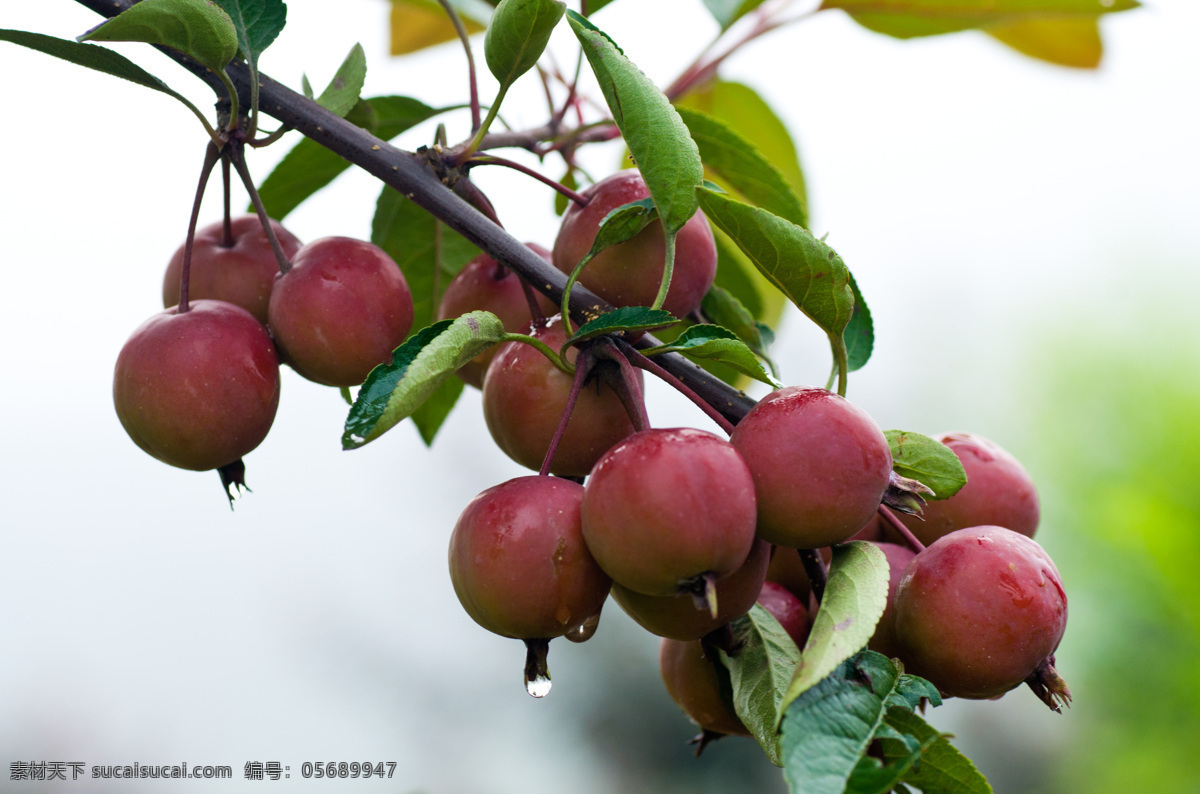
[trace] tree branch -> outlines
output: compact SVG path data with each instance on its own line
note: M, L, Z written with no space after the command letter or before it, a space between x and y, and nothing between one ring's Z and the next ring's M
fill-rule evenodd
M271 116L360 167L417 204L497 260L521 275L536 289L558 302L568 277L457 196L434 175L419 156L393 146L259 72L259 110ZM659 356L659 363L700 395L719 412L735 423L754 405L754 401L676 353ZM580 323L614 308L579 285L572 290L570 305L572 316ZM220 98L226 93L221 81L209 70L177 52L163 48L163 52L209 83ZM77 0L75 1L109 19L135 4L138 0ZM249 96L249 74L244 64L232 63L226 69L243 101ZM648 334L639 341L639 347L659 344Z

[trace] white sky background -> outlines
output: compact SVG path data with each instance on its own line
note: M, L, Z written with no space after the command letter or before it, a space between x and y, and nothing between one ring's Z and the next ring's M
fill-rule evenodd
M462 505L482 489L524 472L490 445L474 393L467 394L430 452L407 425L353 454L338 449L345 407L336 391L309 384L286 369L279 414L268 440L246 459L252 493L230 513L214 474L182 472L151 460L126 437L111 408L111 368L124 339L159 306L163 267L184 236L205 137L191 114L164 96L0 42L5 110L0 130L0 365L0 763L21 760L217 764L277 759L297 769L302 760L396 760L399 778L388 791L562 791L562 773L607 792L606 776L582 750L558 749L556 774L531 780L525 770L530 742L545 741L589 684L577 663L590 646L552 645L555 690L545 702L531 702L520 686L521 647L478 629L458 606L445 571L446 541ZM1109 53L1099 73L1074 72L1032 62L975 33L901 43L874 35L832 12L768 38L727 63L726 75L756 86L792 126L809 180L813 223L852 268L876 318L876 358L851 380L849 395L888 428L977 430L1020 452L1023 361L1035 333L1061 322L1126 324L1131 304L1184 312L1197 284L1200 161L1197 148L1198 7L1185 0L1161 0L1103 23ZM288 27L260 64L266 73L297 88L303 71L320 90L352 44L361 40L371 60L365 95L408 94L437 105L465 101L465 67L453 44L411 59L386 59L387 4L381 0L290 1ZM698 2L621 2L595 19L658 84L668 83L716 31ZM350 174L291 215L288 225L303 241L334 234L368 237L377 187L368 176ZM515 236L551 245L555 225L549 190L516 174L480 171L480 181ZM787 383L824 383L829 365L822 337L796 313L788 317L775 351ZM0 25L72 38L98 21L71 0L5 3ZM206 108L205 88L157 53L137 60ZM655 424L710 426L679 399L656 392L650 410ZM529 77L504 113L518 124L544 120L539 86ZM252 153L250 167L261 179L290 145ZM647 637L636 663L656 678L656 641ZM219 192L211 187L201 223L219 217ZM414 149L433 135L427 125L399 142ZM465 116L450 116L452 141L467 134ZM610 148L590 162L601 173L619 154ZM63 791L129 790L78 783ZM1170 343L1196 345L1194 332ZM609 608L609 628L625 619Z

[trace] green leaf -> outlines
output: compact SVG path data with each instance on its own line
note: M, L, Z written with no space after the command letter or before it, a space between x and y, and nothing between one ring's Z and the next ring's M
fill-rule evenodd
M704 0L705 5L721 27L722 31L726 30L735 22L743 16L761 5L764 0Z
M437 0L392 0L390 19L390 54L403 55L458 38L457 33L448 15ZM482 0L451 0L451 6L456 10L463 22L469 35L484 30L493 13L493 7Z
M775 388L784 386L764 369L752 350L730 330L716 325L701 324L692 326L672 343L643 350L646 356L669 352L679 352L690 358L714 360L734 368L739 372Z
M698 151L678 113L654 83L626 58L618 46L604 33L574 11L568 11L567 16L602 90L609 108L647 185L668 235L673 235L694 215L698 205L696 190L703 182L703 170Z
M283 0L215 0L229 16L236 30L239 49L251 67L256 69L259 57L274 41L286 24L287 7Z
M937 440L918 433L896 430L884 431L891 450L894 471L900 476L914 479L933 490L934 494L924 497L930 501L946 499L954 495L966 484L967 478L962 463L951 449Z
M678 320L666 310L635 307L621 307L592 319L576 330L565 344L570 345L607 334L623 331L634 331L655 329L674 324Z
M729 329L757 355L767 361L774 375L778 375L774 364L768 356L767 350L774 337L769 327L757 322L743 303L728 290L714 284L702 299L701 312L712 323Z
M465 384L460 378L452 377L444 380L438 388L413 412L412 417L422 439L427 446L431 446L436 435L463 392Z
M847 659L865 646L872 635L886 605L890 572L886 557L875 544L860 541L833 546L833 557L824 594L798 667L786 693L783 709L824 678Z
M779 171L805 210L798 224L808 228L806 186L795 144L785 124L756 91L741 83L714 80L700 89L688 93L676 103L680 106L693 108L723 123L747 141Z
M799 659L799 649L777 620L762 606L755 604L748 614L731 622L730 626L735 642L742 646L735 657L720 651L720 659L729 671L735 712L763 748L771 762L778 766L781 762L777 726L780 720L779 708L786 688Z
M717 273L714 284L727 291L743 304L757 322L774 327L781 321L784 309L789 302L784 294L760 272L756 266L721 229L710 223L716 244L718 257Z
M1098 67L1103 55L1103 45L1098 20L1091 18L1067 18L1036 18L984 28L984 32L1010 47L1028 56L1066 67L1085 69L1094 69Z
M731 238L762 274L819 326L839 343L852 315L854 304L849 272L839 255L802 227L766 211L738 201L725 194L703 187L697 191L706 217Z
M488 312L476 310L453 320L440 321L414 334L394 352L392 363L378 366L368 375L347 418L342 443L347 450L363 446L411 415L460 367L488 348L504 339L506 332L500 319Z
M588 254L589 259L604 249L630 240L659 217L653 198L646 198L623 205L612 210L602 219L598 227L596 236Z
M484 44L485 58L490 70L500 84L503 92L519 77L534 66L543 53L553 31L564 13L565 3L554 0L501 0L488 26Z
M78 41L120 41L141 42L169 47L185 54L214 71L221 71L238 53L238 35L234 24L227 13L211 0L144 0L78 37Z
M883 726L888 700L898 683L899 675L892 663L880 654L867 651L844 660L787 707L782 726L782 756L784 764L784 776L792 791L807 794L842 794L870 743Z
M697 146L703 164L728 185L752 203L799 226L805 226L808 221L804 202L794 192L781 172L747 140L722 121L692 109L678 108L680 115Z
M1013 24L1030 20L1050 18L1075 18L1094 19L1103 14L1132 9L1141 5L1137 0L823 0L819 10L842 9L861 25L871 30L899 38L935 35L976 28Z
M873 351L874 335L871 314L852 274L850 274L850 285L854 298L854 309L843 335L848 353L848 371L855 371L865 366Z
M920 741L923 747L919 762L906 772L903 779L926 794L992 794L992 789L987 780L969 760L949 742L949 737L938 732L918 715L898 709L889 709L886 716L887 724L902 734L914 737ZM893 739L882 738L881 744L884 757L889 763L904 756L907 750L904 744Z
M125 79L137 84L160 91L187 103L181 95L171 89L163 82L122 55L104 47L67 40L37 33L6 29L0 29L0 40L8 41L61 59L82 66Z
M351 165L348 161L308 138L304 138L281 160L259 187L260 196L270 217L281 220L307 198L329 183ZM416 99L400 96L384 96L366 100L377 115L378 120L375 135L384 140L391 139L415 125L441 113L450 108L434 109Z
M413 297L414 309L413 328L420 328L432 323L441 291L448 282L470 259L479 254L479 249L410 200L393 189L385 187L380 194L372 224L371 242L386 251L397 263L404 274Z
M361 44L356 43L349 52L330 83L316 100L318 104L335 114L344 117L354 108L358 101L365 81L367 66L365 55Z

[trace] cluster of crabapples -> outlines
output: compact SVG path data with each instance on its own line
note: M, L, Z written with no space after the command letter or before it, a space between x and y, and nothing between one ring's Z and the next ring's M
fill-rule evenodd
M660 668L669 694L709 734L747 734L722 695L712 647L728 623L761 603L803 648L815 603L799 550L823 550L851 539L878 543L892 569L887 608L868 647L901 660L909 672L929 678L947 697L994 698L1027 681L1066 693L1053 671L1053 656L1065 629L1066 599L1058 571L1033 537L1039 518L1038 494L1023 467L1004 450L977 435L951 434L938 438L960 458L969 481L955 496L928 504L922 516L896 516L882 506L897 486L888 439L866 412L825 388L785 387L768 394L735 425L728 440L703 430L646 427L605 377L588 384L568 410L573 378L531 346L510 341L464 367L459 376L481 389L485 420L496 443L513 460L541 474L519 477L483 491L465 507L452 533L449 554L451 581L466 612L485 629L527 644L526 685L534 696L549 690L545 658L549 640L562 636L577 642L591 638L609 595L638 624L662 638ZM441 318L484 308L559 350L566 337L561 321L543 320L518 278L484 255L470 263L446 289ZM615 305L648 305L659 285L664 242L657 222L626 243L605 250L582 272L581 283ZM648 195L636 172L626 172L593 185L587 205L568 209L549 260L568 273L589 250L600 220L612 209ZM717 256L707 221L698 213L678 236L675 272L665 305L678 317L694 312L713 279Z
M1070 698L1052 665L1066 622L1066 598L1058 571L1033 538L1039 519L1038 498L1028 474L1013 457L990 441L965 433L940 437L961 461L968 481L956 495L927 505L922 516L896 516L883 506L905 481L895 475L889 441L868 413L827 389L791 386L769 393L735 424L728 439L693 428L649 428L641 398L641 374L628 346L610 341L606 356L595 352L605 338L572 348L556 363L539 348L562 349L569 333L549 302L496 260L482 254L464 267L442 293L438 320L486 309L500 318L507 330L543 344L509 341L482 353L457 371L463 381L481 389L484 417L495 443L514 461L538 472L487 489L466 505L450 537L449 566L453 586L467 613L487 630L526 642L526 688L539 697L549 689L546 655L550 639L588 640L610 595L634 621L661 638L661 672L670 695L707 734L746 734L723 692L714 647L729 623L760 603L803 648L817 603L805 566L821 566L819 551L852 539L878 544L890 566L889 602L868 647L891 656L950 696L992 699L1027 681L1042 697ZM404 275L381 249L362 241L332 236L303 245L277 223L251 216L224 220L201 230L170 261L163 284L164 310L137 329L117 358L113 393L120 422L142 450L171 465L196 470L233 468L266 437L278 406L281 362L317 383L347 387L361 384L374 367L387 362L412 329L413 303ZM588 263L579 282L615 306L649 306L659 291L666 243L657 220L628 241L606 249ZM602 219L612 210L650 195L638 172L626 171L596 183L566 212L552 251L529 245L554 266L569 273L590 250ZM677 318L694 314L713 282L718 255L707 220L698 212L677 235L674 273L663 306ZM566 371L588 355L584 378Z
M275 417L280 391L280 362L286 363L307 379L331 386L358 386L375 366L388 361L412 328L413 300L402 271L383 250L368 242L344 237L326 237L304 245L275 220L269 233L256 215L221 220L196 232L189 255L186 243L170 259L163 282L163 311L141 324L118 355L114 379L114 403L123 427L142 450L171 466L200 471L234 466L265 439Z

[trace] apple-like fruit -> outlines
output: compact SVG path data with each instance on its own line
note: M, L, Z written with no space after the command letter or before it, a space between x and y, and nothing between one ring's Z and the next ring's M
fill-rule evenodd
M579 281L597 295L615 306L650 306L659 292L665 265L665 234L660 220L655 220L630 240L605 249L585 266ZM626 170L605 178L582 192L588 203L582 206L571 204L565 213L553 248L553 265L569 275L591 249L602 220L612 211L623 205L649 197L650 193L640 173L635 170ZM714 237L702 212L698 211L678 232L671 285L662 308L679 317L685 317L698 307L715 279L717 259Z
M386 252L369 242L343 237L325 237L302 246L293 259L290 271L278 275L268 306L269 325L286 363L307 379L334 387L360 385L375 366L391 361L392 352L404 341L413 323L414 312L411 293L401 270Z
M258 446L268 433L276 412L280 391L279 367L274 344L264 327L246 309L216 300L189 301L189 310L181 314L175 306L149 319L134 332L117 357L113 387L114 403L119 420L134 442L149 454L170 465L199 472L231 464Z
M212 299L229 302L248 310L264 325L268 322L267 312L270 295L280 268L259 218L253 214L231 219L232 245L225 245L224 222L220 221L196 230L189 273L189 300ZM163 280L163 306L168 307L178 305L185 246L180 246L169 261ZM301 242L277 221L271 219L271 224L284 255L291 259L301 247Z

